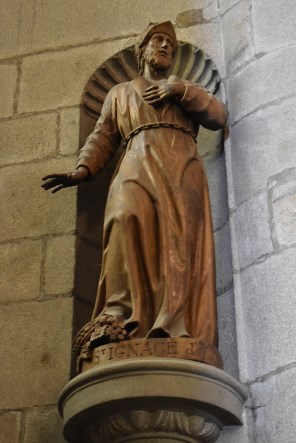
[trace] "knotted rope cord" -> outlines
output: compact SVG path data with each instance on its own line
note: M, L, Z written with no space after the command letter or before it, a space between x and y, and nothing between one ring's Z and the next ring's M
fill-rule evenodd
M125 149L127 145L130 140L136 135L144 130L162 128L171 128L179 130L191 136L196 143L197 138L197 134L195 133L190 129L173 123L165 122L157 122L153 123L149 123L138 127L129 133L125 138L122 143Z

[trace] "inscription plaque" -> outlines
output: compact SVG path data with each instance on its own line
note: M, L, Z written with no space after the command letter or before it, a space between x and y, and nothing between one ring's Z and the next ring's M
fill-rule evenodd
M89 369L94 366L98 365L109 364L116 361L134 358L153 357L175 358L182 359L193 360L206 363L222 369L223 365L221 357L214 346L189 338L154 338L152 339L145 339L131 340L113 343L97 347L91 350L88 360L83 360L82 371Z

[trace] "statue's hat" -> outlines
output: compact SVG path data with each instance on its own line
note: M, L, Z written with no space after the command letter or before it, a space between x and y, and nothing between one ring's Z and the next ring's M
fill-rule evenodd
M144 46L154 34L159 33L164 33L168 35L172 40L173 41L174 51L176 50L177 46L177 40L175 30L172 23L169 21L165 21L167 22L157 23L150 23L138 38L137 42L137 46L140 48Z

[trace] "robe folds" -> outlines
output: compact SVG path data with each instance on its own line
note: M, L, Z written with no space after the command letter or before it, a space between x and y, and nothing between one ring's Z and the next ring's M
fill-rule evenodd
M161 126L140 131L129 140L111 183L105 211L102 267L93 319L103 314L111 315L125 324L131 338L158 337L191 337L216 346L217 338L214 249L208 185L202 161L197 152L196 143L190 134L176 128ZM180 101L169 101L156 107L148 104L142 98L142 94L151 83L143 77L138 77L133 81L117 85L109 91L95 129L80 152L77 166L85 165L93 175L105 166L122 140L138 127L147 124L162 122L178 125L197 133L200 124L206 127L217 129L224 125L226 112L222 104L198 85L186 82L186 92ZM172 75L166 82L184 82Z

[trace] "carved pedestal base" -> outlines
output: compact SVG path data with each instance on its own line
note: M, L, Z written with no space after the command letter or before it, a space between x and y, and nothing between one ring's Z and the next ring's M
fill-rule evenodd
M84 372L69 382L60 395L59 404L61 414L64 420L64 435L70 443L137 443L186 442L191 443L216 442L224 425L240 425L242 405L246 399L246 391L240 383L221 370L209 365L193 361L170 358L135 358L97 366Z
M115 443L140 442L147 443L152 441L156 443L159 442L186 442L190 443L203 442L215 442L220 434L220 429L219 425L198 415L192 415L177 411L161 410L152 411L142 410L132 410L134 411L109 416L99 421L87 430L87 442L95 443L99 442L104 443L117 442Z

